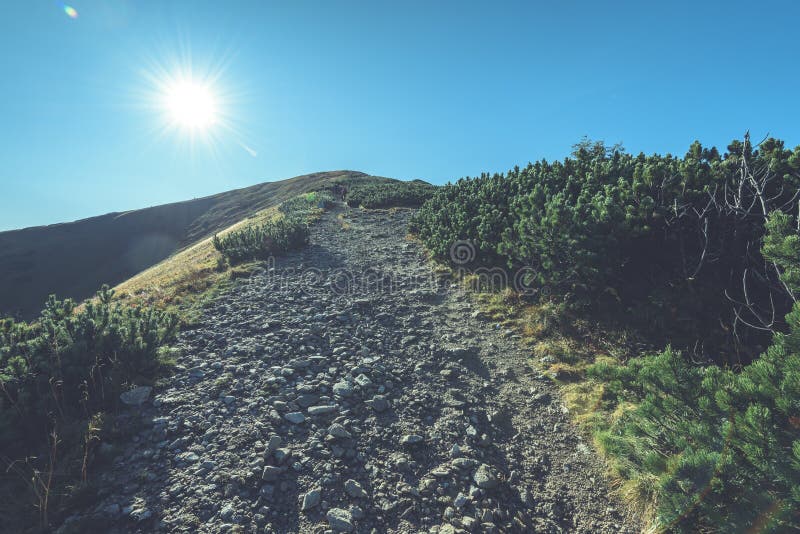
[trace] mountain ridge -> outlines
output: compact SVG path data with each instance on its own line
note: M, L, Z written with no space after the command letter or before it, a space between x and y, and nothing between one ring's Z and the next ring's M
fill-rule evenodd
M114 212L73 221L0 232L0 270L4 275L0 280L0 316L11 315L25 319L34 317L49 294L81 300L90 296L103 284L117 285L178 252L262 210L273 207L294 196L330 186L337 181L368 180L390 180L357 171L341 170L312 173L278 181L267 182L203 197L128 211Z

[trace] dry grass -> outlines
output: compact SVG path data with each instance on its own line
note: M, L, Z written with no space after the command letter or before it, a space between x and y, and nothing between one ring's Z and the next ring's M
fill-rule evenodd
M33 320L50 294L79 301L91 297L102 284L120 285L137 274L183 253L186 249L239 222L298 195L331 187L336 183L374 183L388 180L351 171L333 171L302 176L286 180L261 184L202 198L121 213L112 213L79 221L0 233L0 316L10 315Z
M224 288L231 279L241 277L252 268L253 264L246 264L233 269L220 263L221 256L214 247L211 238L207 238L176 253L159 263L117 286L115 290L119 299L133 303L153 305L163 309L171 308L178 310L185 321L192 322L203 303L210 300ZM219 233L223 235L249 224L258 224L281 217L276 207L271 207L234 224Z
M530 347L532 364L559 386L562 398L572 418L589 438L599 456L605 460L612 486L621 500L629 504L628 513L637 520L652 525L655 508L653 479L630 475L633 471L620 464L620 460L605 449L601 436L602 431L636 406L629 403L617 406L612 412L608 410L602 399L607 385L587 376L586 370L595 363L620 364L626 361L633 352L628 345L628 340L624 332L606 332L598 327L590 328L589 322L570 316L562 305L554 302L529 303L512 291L482 292L476 277L467 274L459 280L470 293L479 310L486 319L506 326L520 335L523 343Z
M344 213L340 213L337 217L337 221L339 224L341 229L345 231L350 230L352 227L349 221L348 222Z
M136 305L152 305L162 309L171 309L177 312L185 323L192 323L198 318L204 304L212 300L230 284L233 280L249 276L257 262L246 263L231 267L224 262L222 257L213 245L211 236L176 253L154 266L125 281L114 288L118 299ZM253 215L235 223L219 232L220 237L248 225L258 225L284 217L276 205L262 210ZM308 216L308 221L312 222L320 217L324 210L315 208Z

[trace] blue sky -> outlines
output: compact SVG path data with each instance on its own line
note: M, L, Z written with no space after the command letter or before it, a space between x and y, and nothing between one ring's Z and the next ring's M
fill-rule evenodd
M69 17L59 2L28 0L4 4L0 30L0 230L46 224L207 195L243 186L321 170L350 169L406 179L420 178L439 183L486 171L502 171L531 160L564 157L582 136L624 143L629 151L684 153L693 139L722 147L749 128L756 139L769 132L793 146L800 144L800 109L797 105L800 47L795 31L800 9L795 2L585 2L576 0L509 2L423 1L223 1L71 0L79 17ZM196 77L210 72L222 120L192 145L185 130L165 129L157 80L191 69Z

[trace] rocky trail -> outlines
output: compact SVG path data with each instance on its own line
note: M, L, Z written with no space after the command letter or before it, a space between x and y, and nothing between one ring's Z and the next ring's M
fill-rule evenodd
M611 497L599 461L570 422L553 385L530 365L515 336L481 319L461 287L433 276L419 245L404 238L410 210L368 211L337 209L327 213L312 228L312 245L280 259L239 283L206 309L202 322L179 336L178 370L141 406L127 409L117 422L131 429L132 437L110 457L98 479L99 501L68 518L60 532L84 531L88 520L102 532L635 532Z

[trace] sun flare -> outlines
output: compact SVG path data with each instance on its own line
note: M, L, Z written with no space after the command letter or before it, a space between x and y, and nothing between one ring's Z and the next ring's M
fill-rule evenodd
M146 133L154 146L171 146L186 155L186 149L192 157L202 152L216 158L231 147L244 151L253 158L258 157L258 152L247 139L243 127L241 109L243 93L230 78L225 76L227 67L226 54L219 60L198 61L186 53L172 53L164 51L159 59L148 57L140 72L142 84L131 92L135 106L151 115L153 119Z
M217 100L210 87L190 80L181 80L168 85L165 89L164 100L164 106L170 121L176 126L192 131L205 131L218 121L218 113Z

